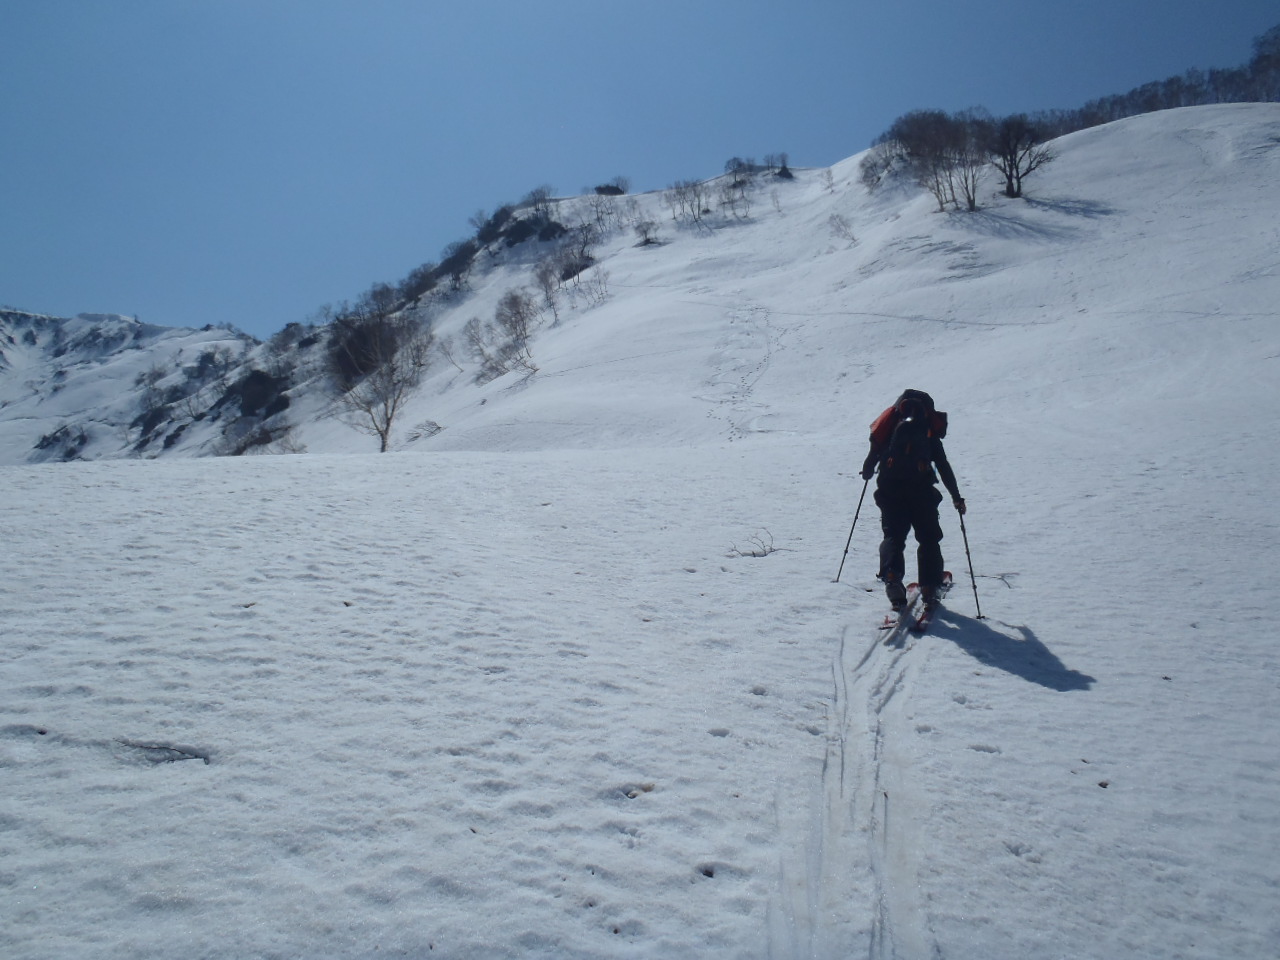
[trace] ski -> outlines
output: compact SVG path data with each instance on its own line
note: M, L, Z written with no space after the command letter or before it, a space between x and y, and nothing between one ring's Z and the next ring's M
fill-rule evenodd
M902 609L885 615L879 630L887 632L886 643L891 643L903 625L913 622L914 610L919 598L919 591L918 584L912 583L907 586L907 595L905 604Z
M951 572L944 572L941 584L938 589L936 597L933 603L923 605L921 612L914 619L911 626L912 633L924 633L928 628L938 607L953 585L953 578Z

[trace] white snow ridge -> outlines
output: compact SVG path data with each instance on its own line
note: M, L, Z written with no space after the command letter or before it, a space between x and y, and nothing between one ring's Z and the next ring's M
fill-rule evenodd
M120 352L84 360L61 389L38 383L21 339L5 343L0 591L0 954L9 960L180 958L1008 958L1275 958L1280 947L1280 601L1268 578L1278 559L1276 407L1280 354L1280 104L1193 108L1144 116L1065 137L1019 201L1000 198L994 177L978 213L935 214L932 198L899 188L867 193L855 159L761 188L747 215L678 226L653 195L637 199L660 223L656 245L617 231L598 251L598 286L536 332L527 369L478 386L465 358L436 359L400 421L389 456L303 395L293 399L296 456L210 457L197 422L157 460L114 459L110 429L98 428L81 462L28 463L31 440L62 422L105 424L113 388L94 395L93 362L109 385L135 381ZM870 420L905 387L927 389L952 417L947 449L967 500L972 582L955 513L944 507L945 553L958 583L927 634L883 643L876 510L867 496L839 582ZM507 255L475 277L469 298L437 318L445 335L529 279L530 262Z

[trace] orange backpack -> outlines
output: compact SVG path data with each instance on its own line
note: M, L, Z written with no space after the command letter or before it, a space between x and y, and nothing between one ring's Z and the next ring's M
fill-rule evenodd
M883 411L871 424L871 444L876 450L887 446L901 418L901 406L905 400L913 399L922 402L927 412L930 426L930 436L941 439L946 436L948 421L947 413L936 410L933 399L923 391L908 389L903 392L894 405Z

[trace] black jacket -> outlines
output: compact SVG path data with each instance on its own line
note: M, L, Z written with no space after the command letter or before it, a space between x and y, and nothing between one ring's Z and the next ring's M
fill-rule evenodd
M934 437L930 439L931 451L930 460L937 473L932 470L921 476L922 484L933 485L937 483L940 475L942 482L954 500L960 499L956 478L947 458L941 439ZM869 478L872 472L881 462L888 451L889 446L887 442L878 446L873 442L863 466L862 474L863 478ZM893 485L896 481L888 480L882 475L876 484L879 489L887 485Z

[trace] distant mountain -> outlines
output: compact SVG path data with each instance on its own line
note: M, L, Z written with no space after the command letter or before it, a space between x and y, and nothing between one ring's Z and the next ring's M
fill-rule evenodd
M73 318L56 318L9 309L0 311L0 463L148 456L180 451L191 456L214 452L217 438L253 427L244 411L228 407L226 396L249 370L263 346L244 335L217 328L194 330L159 327L118 315L83 314Z

